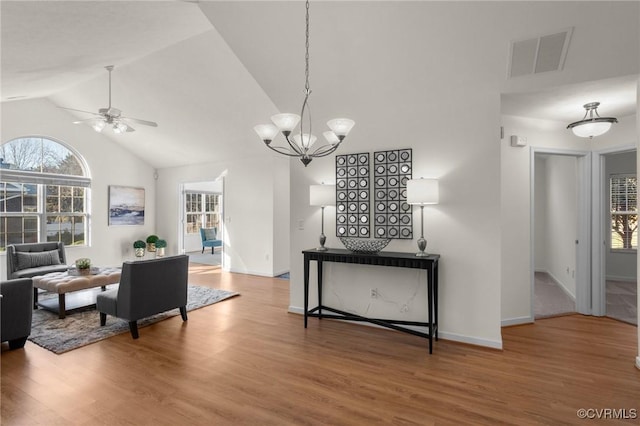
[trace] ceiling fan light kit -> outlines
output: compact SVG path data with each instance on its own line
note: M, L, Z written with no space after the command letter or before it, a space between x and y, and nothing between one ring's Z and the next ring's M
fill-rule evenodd
M582 120L574 122L568 125L566 129L571 129L576 136L586 138L592 138L603 134L609 131L613 123L618 123L617 119L613 117L600 117L597 111L597 109L600 104L599 102L592 102L584 105L586 111Z
M305 79L304 98L300 114L285 113L277 114L271 117L272 124L261 124L254 127L255 131L268 148L280 154L293 157L298 157L305 167L315 158L327 156L336 150L356 123L352 120L347 118L337 118L327 122L330 131L325 131L323 135L328 143L316 146L317 137L312 134L310 108L308 103L311 92L309 81L309 0L306 4L305 61ZM283 134L288 146L274 146L272 142L279 132ZM299 133L292 136L290 135L299 123Z
M102 132L105 127L109 126L115 134L120 134L126 132L134 132L135 130L127 121L149 126L153 127L157 127L157 123L150 121L121 116L121 110L111 107L111 73L114 68L113 64L105 67L109 74L109 106L106 108L100 108L97 113L93 112L61 107L63 109L91 114L95 116L91 118L72 122L75 124L88 124L98 133Z

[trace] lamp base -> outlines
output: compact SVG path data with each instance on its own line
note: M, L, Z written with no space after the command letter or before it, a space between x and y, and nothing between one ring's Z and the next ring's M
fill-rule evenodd
M417 243L419 251L420 250L416 255L418 257L422 257L429 256L429 254L425 252L425 251L427 244L426 238L425 240L423 236L422 236L418 239Z
M325 251L329 250L324 246L326 239L326 237L322 232L319 238L320 245L321 246L315 249L318 251Z

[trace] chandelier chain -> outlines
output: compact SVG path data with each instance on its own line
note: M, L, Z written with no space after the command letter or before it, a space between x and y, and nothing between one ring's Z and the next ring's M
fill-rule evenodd
M309 16L309 0L306 0L306 21L305 44L305 92L307 95L310 93L309 74L309 21L310 23Z

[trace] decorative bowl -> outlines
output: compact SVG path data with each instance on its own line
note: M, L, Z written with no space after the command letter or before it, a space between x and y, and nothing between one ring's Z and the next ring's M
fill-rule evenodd
M349 250L354 252L365 253L376 253L380 251L387 246L391 239L368 239L349 237L339 237L340 240L345 247Z

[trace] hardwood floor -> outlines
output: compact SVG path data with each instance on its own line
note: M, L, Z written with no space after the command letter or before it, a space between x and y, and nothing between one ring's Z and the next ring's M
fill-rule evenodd
M576 315L540 320L534 324L503 329L504 352L440 340L429 357L426 340L406 334L337 321L310 319L308 330L303 328L301 316L287 313L289 281L226 273L203 266L192 265L189 282L241 292L241 296L189 313L189 322L183 323L179 316L140 329L140 339L134 340L126 333L58 356L29 342L24 350L8 351L5 342L1 358L1 421L3 425L192 425L259 424L352 425L375 424L429 425L436 424L575 424L584 422L575 413L582 408L640 410L640 372L634 366L638 333L634 326L606 318L585 317ZM607 420L607 424L637 424L637 420Z

